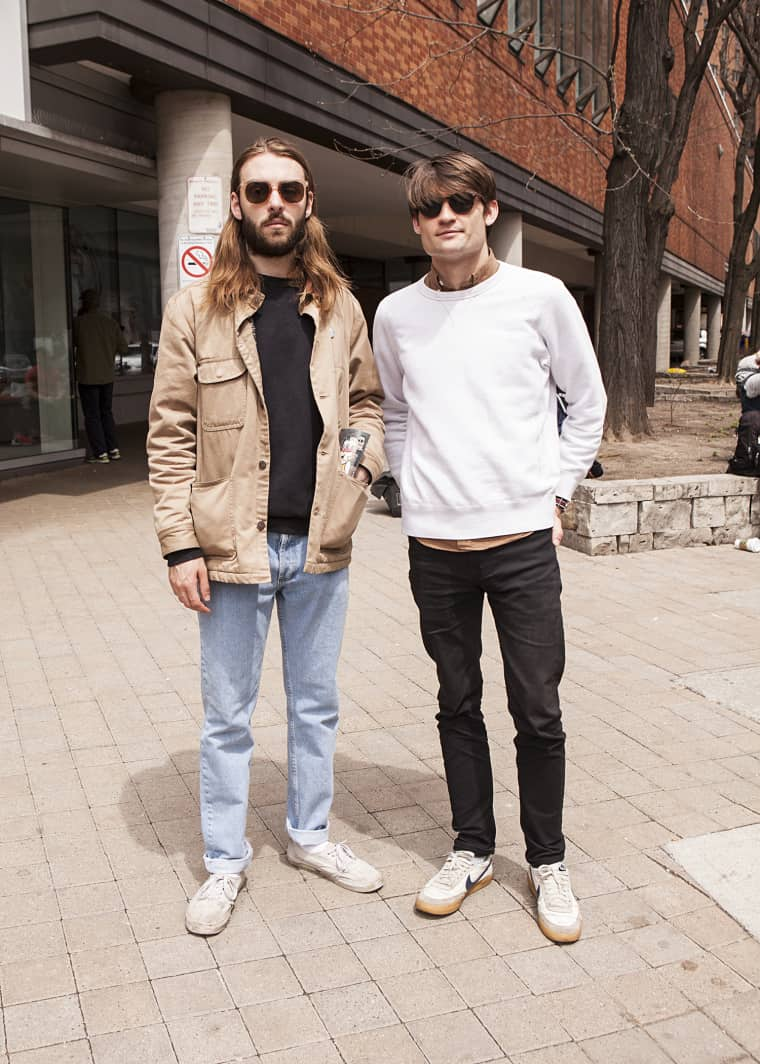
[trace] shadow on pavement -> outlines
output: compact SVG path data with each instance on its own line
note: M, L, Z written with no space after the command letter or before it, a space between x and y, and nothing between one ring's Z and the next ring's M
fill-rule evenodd
M173 759L160 765L154 764L134 775L131 780L148 812L160 805L159 820L154 813L149 822L128 816L128 827L134 843L146 854L165 855L182 882L189 897L206 877L197 793L197 767L190 776L190 786L185 785L184 775L178 772ZM251 772L251 795L258 798L258 804L250 808L247 835L252 845L254 882L256 859L264 856L275 857L286 864L284 853L287 842L284 823L287 786L285 762L267 760L259 764L254 762ZM426 880L428 865L442 862L443 856L432 856L418 841L419 832L402 835L403 842L393 835L364 834L362 820L363 806L356 819L340 799L351 792L343 791L335 795L335 815L350 832L349 844L361 855L364 844L385 840L398 842L413 860L419 859L419 887ZM498 851L494 859L495 878L524 904L533 904L526 886L525 867ZM341 755L341 768L337 778L348 772L366 771L367 764ZM429 782L430 776L407 769L404 782L408 785ZM175 757L178 763L186 766L197 760L197 751L183 750ZM130 812L134 812L134 792L131 787L124 793L123 804ZM392 767L379 764L371 766L381 772L394 771ZM440 918L418 914L419 919L436 923ZM410 794L409 806L417 804Z
M136 423L118 427L118 439L122 460L101 465L84 462L62 468L54 467L44 471L12 476L0 480L0 502L40 495L79 496L147 480L147 465L145 453L147 423Z

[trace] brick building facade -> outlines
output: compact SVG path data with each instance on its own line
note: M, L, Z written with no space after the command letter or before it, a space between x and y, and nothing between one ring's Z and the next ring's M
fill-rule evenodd
M312 160L318 184L318 208L369 317L384 293L417 277L425 266L408 220L398 173L413 158L458 146L478 153L494 168L502 214L492 236L497 255L560 276L577 298L593 332L599 305L601 226L611 125L602 75L613 36L610 0L410 0L405 6L394 0L191 0L142 0L128 6L116 0L7 0L0 18L9 58L0 70L0 90L8 112L0 117L0 470L78 454L78 413L74 400L71 325L83 287L97 287L103 307L121 323L130 345L116 382L117 410L122 421L144 417L163 301L183 282L183 250L196 240L213 250L215 229L199 234L190 210L192 179L204 179L225 204L233 156L258 135L275 132L297 140ZM665 369L672 356L697 360L702 330L717 348L724 265L730 241L735 132L713 73L703 83L676 190L676 209L663 268L658 325L658 366ZM30 370L48 389L43 401L27 387ZM674 1L670 36L681 33L682 10Z

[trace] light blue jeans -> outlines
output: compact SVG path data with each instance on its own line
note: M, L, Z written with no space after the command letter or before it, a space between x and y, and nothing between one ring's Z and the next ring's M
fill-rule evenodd
M253 738L250 721L257 699L265 645L275 600L281 637L283 674L287 703L288 745L287 832L298 844L315 844L327 841L329 812L333 796L333 764L338 718L337 668L348 601L348 569L318 575L304 572L307 537L273 533L267 536L272 582L258 585L211 582L210 614L199 614L201 645L201 685L205 717L200 750L200 798L206 869L213 874L243 872L253 855L245 834Z

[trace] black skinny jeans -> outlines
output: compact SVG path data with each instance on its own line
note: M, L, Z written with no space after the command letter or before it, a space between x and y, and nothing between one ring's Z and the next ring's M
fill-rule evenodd
M456 836L454 850L469 850L480 856L494 852L496 835L493 807L493 781L488 740L481 708L483 680L480 667L483 600L487 597L498 631L510 712L517 728L515 740L520 802L520 816L528 863L534 866L563 860L565 847L562 829L565 765L565 737L557 689L564 669L564 639L560 601L561 579L550 530L543 530L521 539L484 551L452 552L429 548L410 538L410 584L418 608L424 647L436 665L440 687L438 726Z

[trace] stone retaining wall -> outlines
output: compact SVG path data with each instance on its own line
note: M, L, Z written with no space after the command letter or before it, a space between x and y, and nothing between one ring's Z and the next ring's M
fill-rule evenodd
M716 474L699 476L683 476L648 480L584 481L579 486L563 519L565 530L563 545L590 555L623 553L704 544L725 544L739 538L760 535L760 483L757 478Z

